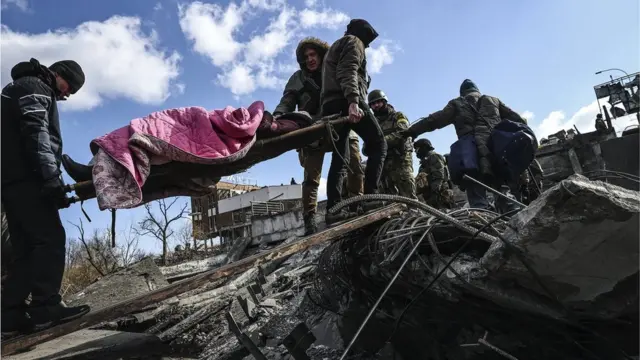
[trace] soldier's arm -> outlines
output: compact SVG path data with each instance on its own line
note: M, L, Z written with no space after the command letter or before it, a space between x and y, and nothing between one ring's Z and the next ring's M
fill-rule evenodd
M409 128L409 122L405 115L400 112L396 112L396 118L395 129L392 133L385 136L385 139L389 147L390 146L398 146L403 143L406 139L400 132Z
M429 184L431 191L437 191L442 185L444 181L445 177L445 170L444 165L445 167L444 161L439 156L435 155L431 155L428 160L430 169L429 174Z
M527 124L527 122L517 113L503 103L502 101L498 100L499 104L499 111L501 118L510 120L516 122Z
M297 106L297 95L300 87L298 83L298 70L290 78L286 85L281 99L279 103L276 107L273 113L274 116L295 111Z
M446 105L444 109L431 114L429 116L420 119L409 128L409 133L415 137L419 136L421 134L439 129L451 124L452 124L456 114L456 108L452 100Z
M345 97L349 103L359 103L360 100L358 80L358 70L365 56L365 50L362 42L355 37L351 37L346 41L342 49L339 60L336 67L336 76Z

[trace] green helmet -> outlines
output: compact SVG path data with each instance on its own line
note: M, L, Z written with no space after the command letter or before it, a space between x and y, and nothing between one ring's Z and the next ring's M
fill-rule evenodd
M377 89L372 91L368 94L368 103L369 105L379 100L383 100L387 102L388 102L388 99L386 95L382 90Z
M431 150L434 149L431 142L428 139L423 138L416 140L414 143L414 148L417 149L423 148L427 150Z

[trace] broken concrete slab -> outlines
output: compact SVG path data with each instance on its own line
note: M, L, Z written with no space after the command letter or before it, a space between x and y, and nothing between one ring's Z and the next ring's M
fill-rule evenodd
M105 330L88 330L84 329L42 344L27 352L10 356L3 356L3 359L14 360L29 360L42 359L55 360L72 359L76 360L87 359L102 359L106 360L136 357L136 356L169 355L171 350L167 345L163 344L157 336L149 334L124 332Z
M168 285L167 281L154 261L150 257L142 260L134 264L129 267L108 275L100 279L81 291L65 299L65 303L69 306L74 306L84 304L91 305L92 312L115 304L127 298L135 297Z
M545 192L535 201L510 220L509 227L504 234L505 240L514 245L523 253L530 264L561 302L574 305L592 301L597 297L611 292L617 284L638 272L639 242L640 193L599 181L591 181L581 175L573 175ZM501 241L493 244L481 260L481 264L502 278L511 278L525 287L544 294L542 289L533 282L531 275L518 259L507 255L507 247ZM599 309L607 313L616 309Z
M214 256L206 259L190 261L175 265L161 267L160 270L167 280L171 281L198 274L220 266L226 263L227 256L225 253L220 255Z

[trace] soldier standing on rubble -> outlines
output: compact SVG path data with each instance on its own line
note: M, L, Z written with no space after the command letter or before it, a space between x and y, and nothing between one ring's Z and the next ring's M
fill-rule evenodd
M32 58L29 62L21 62L12 68L11 73L13 81L2 89L1 146L2 160L2 201L6 211L14 258L8 270L8 276L2 290L2 333L8 335L31 330L39 330L57 323L73 320L89 312L89 306L66 307L61 303L60 290L64 270L66 234L58 213L59 208L68 207L60 169L62 149L62 141L56 100L64 100L83 86L85 78L82 68L73 60L58 61L47 68ZM28 306L24 303L31 293L31 301Z
M413 175L413 146L411 138L406 138L399 132L409 128L409 121L403 113L398 111L389 103L386 94L381 90L374 90L368 94L368 104L374 112L375 115L385 136L385 140L388 146L387 155L384 164L381 183L385 193L392 194L397 194L401 196L410 198L417 199L415 181ZM364 153L367 155L365 146Z
M473 80L465 79L460 86L460 96L450 101L445 108L419 120L406 131L406 135L415 138L421 134L439 129L452 124L454 125L458 138L473 133L478 151L478 163L481 180L486 184L495 186L497 181L492 168L492 155L488 147L488 143L491 132L490 127L475 114L474 107L480 115L493 126L499 123L502 119L507 119L521 123L526 123L520 115L508 107L497 98L489 95L482 95ZM470 182L464 184L470 208L478 208L489 209L490 205L487 199L486 189L478 184ZM505 205L506 200L498 196L496 207Z
M452 186L447 166L444 157L436 152L429 140L424 138L416 141L414 144L417 156L420 161L420 165L416 181L417 191L423 198L427 204L438 209L443 208L451 209L454 205Z
M296 57L300 67L289 79L280 102L274 111L274 116L294 111L306 111L312 116L318 115L320 108L320 93L322 85L322 76L321 72L323 59L329 48L327 43L315 37L309 37L302 40L296 48ZM330 142L321 140L306 147L298 150L300 164L304 169L304 179L302 185L302 196L305 230L305 235L309 235L318 231L315 217L317 209L317 196L325 153L332 151L333 147ZM361 195L363 191L363 183L364 173L360 168L356 168L353 172L349 172L347 179L348 187L350 195ZM360 150L358 136L352 132L349 137L350 157L350 162L360 162Z
M365 50L379 35L367 21L360 19L353 19L348 25L344 36L332 44L325 58L323 66L323 85L321 95L322 116L326 116L339 113L344 116L349 115L350 124L337 129L338 138L335 142L336 149L333 154L327 181L327 208L329 209L341 201L342 178L348 165L350 150L348 144L348 135L352 128L363 140L368 150L367 166L365 170L364 189L365 194L377 193L387 149L387 145L380 127L366 101L370 80L366 68L366 55ZM344 209L335 215L327 214L327 224L349 218L349 212Z

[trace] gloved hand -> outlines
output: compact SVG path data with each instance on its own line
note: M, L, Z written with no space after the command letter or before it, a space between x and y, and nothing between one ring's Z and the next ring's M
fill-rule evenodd
M410 126L410 128L400 131L399 134L405 138L409 138L410 137L415 140L417 137L417 135L413 133Z
M47 198L52 201L60 208L66 208L70 205L66 197L65 188L65 184L60 176L57 176L50 179L44 181L42 188L42 194Z
M364 113L357 103L350 103L349 106L348 113L349 117L349 121L353 123L356 123L360 121L364 115Z

